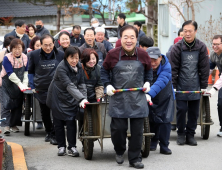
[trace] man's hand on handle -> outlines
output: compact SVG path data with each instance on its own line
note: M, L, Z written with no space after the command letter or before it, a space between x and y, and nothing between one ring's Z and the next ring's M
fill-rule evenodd
M110 96L114 95L114 92L112 92L116 89L111 85L109 85L106 87L107 93L107 95Z
M89 103L88 100L84 99L79 103L79 107L83 108L84 110L85 108L87 103Z
M148 93L150 90L150 83L148 82L146 82L143 87L144 89L145 87L144 93Z

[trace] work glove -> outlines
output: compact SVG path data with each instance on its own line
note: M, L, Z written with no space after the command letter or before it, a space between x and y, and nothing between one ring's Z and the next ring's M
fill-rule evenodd
M147 103L148 101L151 106L153 104L151 98L152 97L148 94L146 94L146 97Z
M84 99L79 103L79 107L83 108L84 110L86 106L86 103L90 103L85 99Z
M33 94L34 93L37 93L35 89L32 89Z
M144 93L148 93L150 90L150 83L148 82L146 82L143 87L144 89L145 87Z
M32 89L29 87L28 86L29 81L28 76L28 71L25 71L24 73L23 82L22 82L26 89Z
M20 79L19 79L15 73L13 73L9 76L9 80L16 84L22 92L23 92L28 89L28 87L22 83Z
M207 89L201 89L202 94L206 93L207 91Z
M216 92L217 90L214 88L210 88L212 89L208 92L206 92L211 94L212 97Z
M110 96L114 95L114 92L112 92L116 89L111 85L109 85L106 87L107 91L107 95Z
M176 92L176 89L174 89L174 92Z
M100 102L100 98L99 99L98 97L97 102Z

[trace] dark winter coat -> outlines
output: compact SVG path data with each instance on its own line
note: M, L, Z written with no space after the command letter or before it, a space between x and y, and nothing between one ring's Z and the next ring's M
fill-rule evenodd
M40 37L45 34L50 34L48 30L43 26L42 28L36 31L36 36L39 36Z

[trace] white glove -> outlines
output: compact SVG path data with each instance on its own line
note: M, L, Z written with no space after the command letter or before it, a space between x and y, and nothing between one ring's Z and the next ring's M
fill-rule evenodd
M153 102L151 100L151 96L148 94L146 94L146 98L147 102Z
M79 107L84 108L87 106L84 104L89 103L86 99L84 99L79 103Z
M207 91L207 89L201 89L202 94L206 93Z
M37 93L35 89L32 89L33 94L34 93Z
M29 83L28 76L28 71L26 71L24 72L23 83L22 81L23 85L26 85L24 86L28 87L28 81Z
M143 87L143 88L147 89L143 92L145 93L148 93L150 90L150 83L148 82L146 82Z
M176 89L174 89L174 92L176 92Z
M208 93L212 94L210 95L213 96L216 92L217 90L215 88L211 88L211 89Z
M111 85L109 85L106 87L107 91L107 95L110 96L114 95L114 92L112 92L116 89Z
M20 89L22 92L26 90L26 86L25 85L24 86L22 82L21 84L21 81L17 76L15 73L13 73L9 76L9 80L16 84Z

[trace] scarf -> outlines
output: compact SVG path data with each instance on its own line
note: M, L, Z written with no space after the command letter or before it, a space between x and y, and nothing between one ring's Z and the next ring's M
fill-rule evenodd
M25 35L24 34L20 34L15 31L17 36L21 39L23 39L21 38Z

